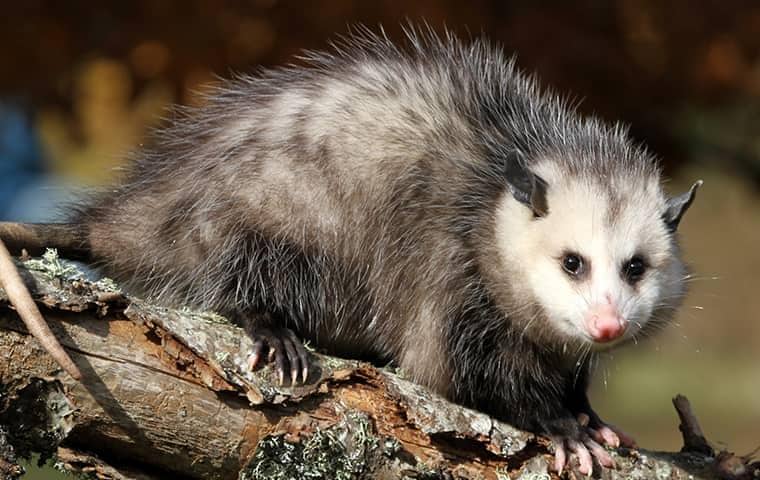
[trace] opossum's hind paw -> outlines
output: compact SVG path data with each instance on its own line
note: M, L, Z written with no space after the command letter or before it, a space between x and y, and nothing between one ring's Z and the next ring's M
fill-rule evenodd
M251 369L255 369L266 355L268 362L274 361L279 384L284 385L286 376L289 376L291 385L297 384L300 376L301 382L305 383L309 374L309 356L308 352L294 332L289 329L281 327L261 327L250 333L254 343L252 352L248 362Z

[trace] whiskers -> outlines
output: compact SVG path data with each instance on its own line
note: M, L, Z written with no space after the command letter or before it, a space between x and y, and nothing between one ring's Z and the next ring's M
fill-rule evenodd
M717 275L705 275L687 274L682 276L680 280L682 282L688 284L701 281L712 281L721 280L721 277Z
M630 323L634 324L637 328L631 335L631 340L634 344L634 346L638 346L638 334L644 330L644 326L643 325L640 321L636 320L629 320Z
M673 335L677 335L678 339L686 345L693 348L698 353L702 350L696 345L692 345L689 336L685 333L684 324L677 320L673 320L674 313L679 310L682 316L693 317L695 311L705 311L704 307L697 305L679 307L670 303L666 300L655 305L653 313L649 320L645 322L639 318L628 320L637 327L630 337L631 342L633 347L637 347L653 337L655 337L667 330L674 328L677 330L668 334L669 341L669 346L672 347ZM660 352L660 347L657 343L655 350Z
M584 372L590 370L597 360L597 353L592 350L592 345L586 342L579 345L576 351L577 359L573 368L573 386L576 387L579 379Z

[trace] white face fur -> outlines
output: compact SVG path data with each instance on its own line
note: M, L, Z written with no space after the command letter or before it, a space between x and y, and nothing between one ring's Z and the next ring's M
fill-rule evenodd
M675 244L662 219L666 204L656 179L634 183L619 181L612 189L599 185L599 179L568 178L550 162L541 162L532 171L546 181L548 214L535 218L531 209L508 194L502 198L497 214L496 233L503 271L512 278L526 279L510 289L511 304L534 312L543 319L524 326L527 335L548 337L565 344L584 344L601 350L632 339L657 315L671 315L684 293L683 279L685 270L679 258ZM616 313L624 330L612 338L601 340L591 333L588 320L602 306ZM611 189L618 199L609 199Z

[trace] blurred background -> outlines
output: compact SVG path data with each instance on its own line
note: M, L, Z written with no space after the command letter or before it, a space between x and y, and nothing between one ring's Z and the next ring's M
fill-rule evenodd
M754 1L620 0L616 1L450 0L387 1L315 0L304 2L277 0L214 1L210 0L103 2L49 2L30 0L4 4L0 27L0 220L38 221L53 218L58 206L86 188L109 182L128 151L140 144L149 129L159 124L170 103L198 104L198 92L231 73L294 62L301 49L322 49L352 24L383 25L391 37L400 39L403 22L426 22L438 31L445 27L464 36L486 35L517 55L520 68L537 73L543 83L582 101L581 111L630 124L633 137L645 143L663 159L673 192L680 192L699 177L706 183L681 226L685 251L695 273L691 294L674 326L655 339L614 354L599 373L592 400L602 416L633 434L646 448L674 450L681 445L670 397L682 392L690 398L710 440L744 454L760 446L760 84L760 3Z

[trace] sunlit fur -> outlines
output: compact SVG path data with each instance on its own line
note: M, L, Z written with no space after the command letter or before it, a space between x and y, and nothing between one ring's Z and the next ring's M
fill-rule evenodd
M583 350L559 348L580 338L577 322L584 305L606 287L619 296L632 322L647 323L681 294L674 240L659 224L664 200L654 159L630 142L624 130L579 115L556 95L541 91L533 80L517 71L511 58L486 40L463 42L453 37L411 32L402 48L380 35L360 31L336 45L330 53L307 53L304 66L265 71L222 83L200 108L179 110L168 127L159 131L152 147L137 151L121 185L108 190L81 209L71 221L86 232L94 261L134 291L170 304L188 304L220 311L254 331L265 320L253 314L261 311L328 353L395 363L412 379L462 404L477 408L523 428L579 439L576 413L589 409L586 395L588 363ZM533 170L548 182L549 213L535 220L528 209L509 197L507 170L517 164ZM647 278L635 292L621 284L611 266L638 248L655 258L659 279ZM571 285L558 268L556 257L562 248L575 247L601 267L587 285Z

